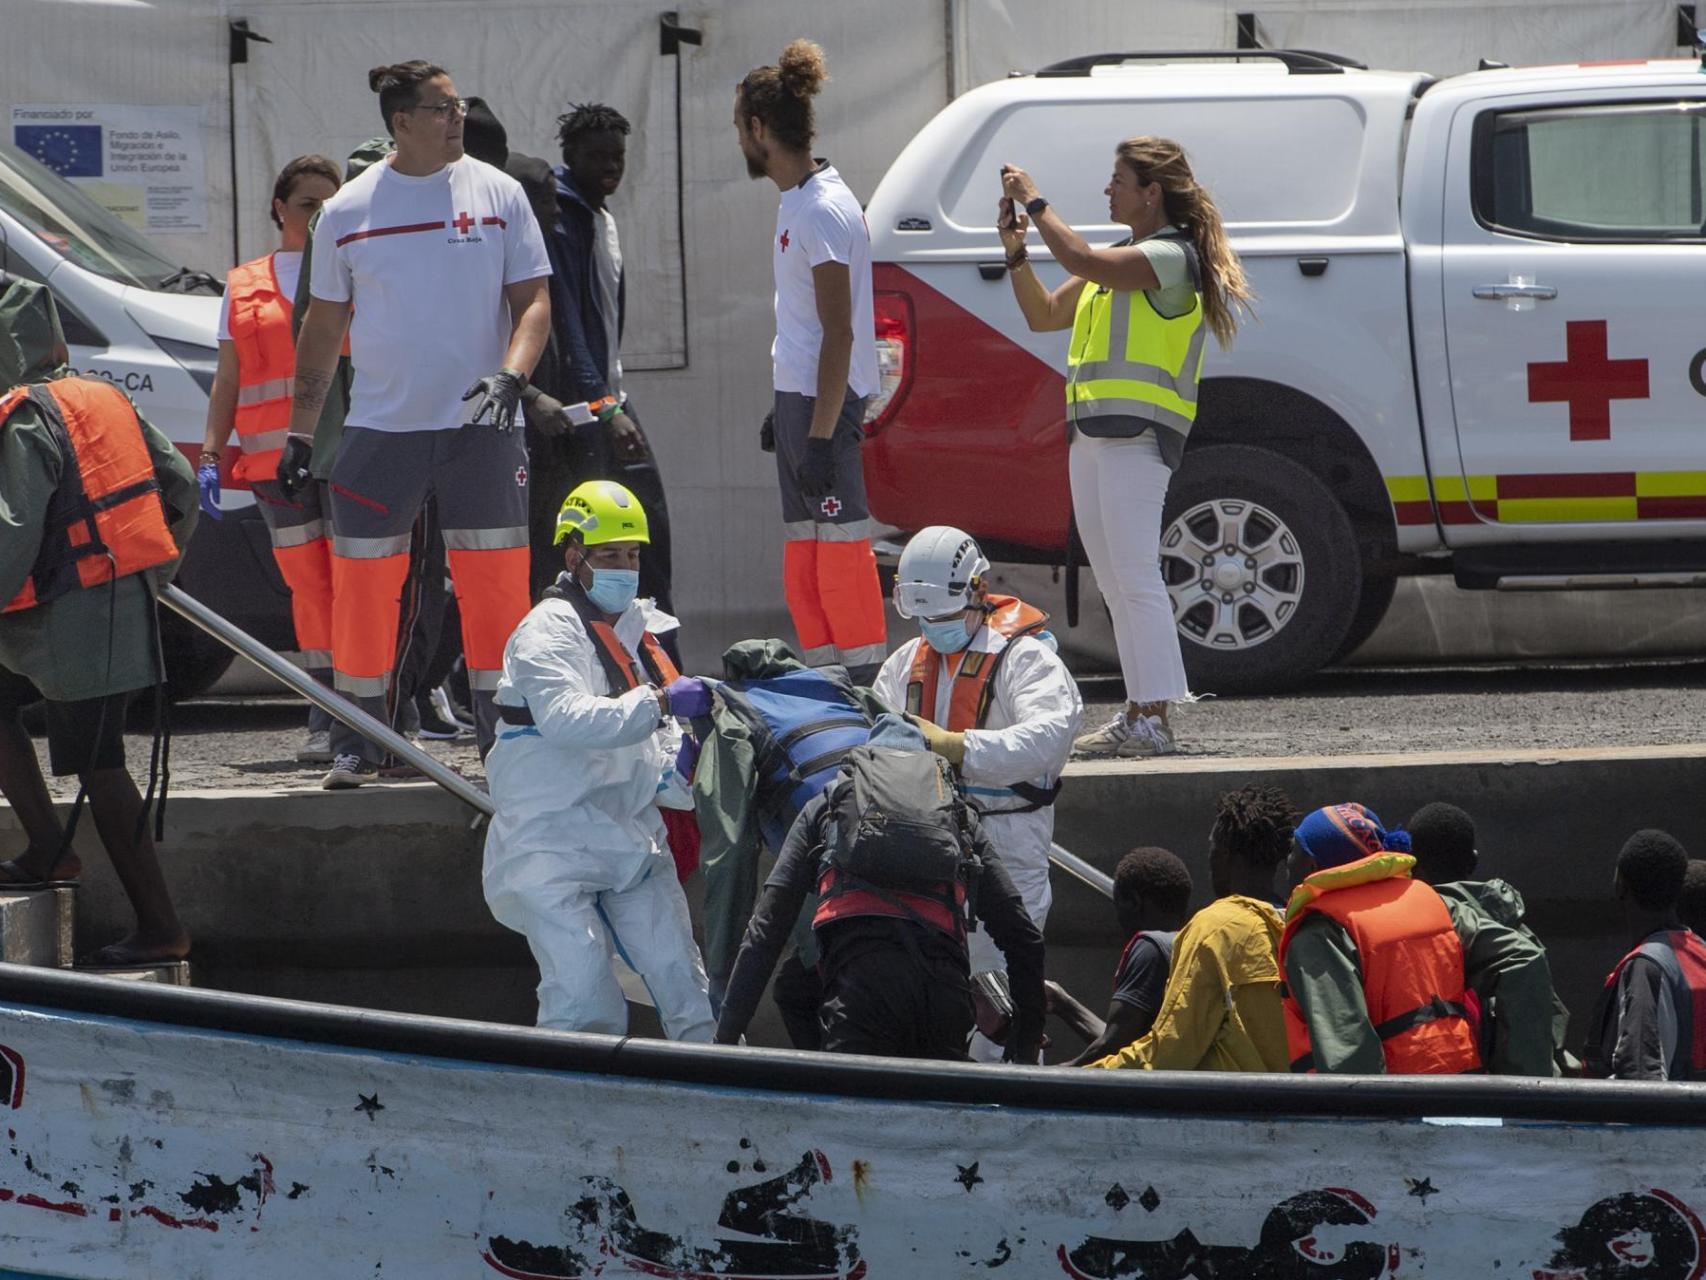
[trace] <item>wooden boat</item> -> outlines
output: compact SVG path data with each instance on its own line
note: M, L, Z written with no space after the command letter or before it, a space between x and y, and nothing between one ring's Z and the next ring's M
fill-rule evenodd
M1544 1277L1557 1280L1700 1280L1706 1273L1706 1086L1464 1078L1338 1079L928 1065L578 1035L119 982L63 971L0 965L0 1085L7 1139L0 1161L0 1278L294 1280L315 1277L735 1280L874 1280L996 1276L1160 1280Z

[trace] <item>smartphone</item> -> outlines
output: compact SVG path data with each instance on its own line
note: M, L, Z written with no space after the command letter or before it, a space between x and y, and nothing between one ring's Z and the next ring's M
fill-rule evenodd
M1016 230L1018 225L1016 208L1011 198L1003 196L1000 202L999 209L998 227L1002 230Z

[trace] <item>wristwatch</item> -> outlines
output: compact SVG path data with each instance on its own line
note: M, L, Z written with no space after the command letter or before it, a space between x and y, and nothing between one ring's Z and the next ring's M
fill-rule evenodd
M1033 218L1041 214L1049 205L1048 200L1040 195L1024 204L1025 210Z

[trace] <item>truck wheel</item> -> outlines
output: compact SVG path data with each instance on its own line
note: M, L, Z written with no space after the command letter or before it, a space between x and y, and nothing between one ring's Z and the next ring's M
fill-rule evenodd
M1351 655L1373 635L1387 614L1396 593L1397 578L1390 574L1365 575L1359 601L1353 613L1351 624L1333 659L1337 662Z
M1250 446L1218 445L1189 452L1167 493L1160 547L1161 562L1192 687L1199 692L1228 693L1271 691L1301 680L1335 658L1348 631L1361 594L1361 562L1351 523L1330 489L1311 471L1281 455Z
M161 606L160 611L160 633L169 697L175 701L196 696L207 691L227 669L236 655L202 630Z

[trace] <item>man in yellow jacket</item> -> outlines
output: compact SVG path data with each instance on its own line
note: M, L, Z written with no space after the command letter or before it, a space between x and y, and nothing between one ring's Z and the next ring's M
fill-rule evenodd
M1276 870L1289 853L1297 815L1288 797L1277 786L1249 786L1223 795L1211 833L1210 870L1216 900L1192 917L1175 941L1172 966L1159 1011L1148 1034L1120 1051L1089 1064L1099 1068L1284 1072L1289 1066L1277 953L1283 922L1272 902Z

